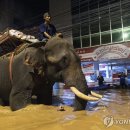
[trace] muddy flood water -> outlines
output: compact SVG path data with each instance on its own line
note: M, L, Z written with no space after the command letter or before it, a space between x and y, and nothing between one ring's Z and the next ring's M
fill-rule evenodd
M0 130L130 130L130 90L112 90L110 89L105 91L100 91L99 93L104 95L104 96L102 100L98 102L88 102L87 109L86 111L73 112L73 108L72 108L74 96L69 90L60 90L60 96L62 101L58 99L54 99L54 104L62 104L58 102L63 102L62 105L64 106L65 111L57 111L58 107L56 106L35 105L31 105L23 109L13 112L11 111L9 107L4 107L0 106ZM57 91L54 91L55 96L57 93ZM58 93L59 95L59 90Z

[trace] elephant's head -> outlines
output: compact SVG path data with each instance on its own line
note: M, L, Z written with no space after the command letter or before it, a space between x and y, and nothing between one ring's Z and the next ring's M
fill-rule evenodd
M64 39L56 37L55 37L51 39L50 39L45 46L45 50L46 68L46 72L45 72L48 78L57 82L60 81L60 82L64 82L66 86L70 87L71 89L75 94L75 104L74 109L76 110L80 110L85 109L86 105L86 100L97 100L102 97L101 96L94 93L90 93L95 96L97 97L91 97L87 96L89 92L87 91L88 87L86 82L85 77L81 69L81 65L79 56L76 54L71 44L70 44Z
M38 70L40 74L41 69L44 75L49 81L58 82L64 82L67 87L71 87L70 88L75 94L75 101L74 110L84 110L86 106L87 101L90 100L95 101L99 100L100 97L101 99L101 95L96 94L92 92L91 94L95 96L95 97L90 96L86 96L89 94L88 87L86 82L85 77L81 69L81 65L79 56L76 54L71 44L68 43L65 39L57 37L53 37L52 39L48 40L48 41L42 50L40 47L39 50L34 48L33 52L33 56L29 55L31 54L30 50L25 56L25 64L30 65L34 67L37 65L37 68L41 68ZM32 46L38 48L36 47L42 46L40 45L45 43L40 42L42 43L39 43L31 45ZM36 51L35 54L36 53L34 57L34 50ZM42 65L42 63L44 60L44 65ZM43 56L42 58L40 57ZM44 53L44 57L43 55ZM39 56L39 60L38 58ZM39 67L38 65L39 63Z

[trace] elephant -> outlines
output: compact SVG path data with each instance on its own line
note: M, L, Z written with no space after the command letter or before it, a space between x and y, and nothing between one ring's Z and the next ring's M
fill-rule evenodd
M96 101L102 98L102 96L93 92L89 92L85 77L82 71L81 66L80 59L79 57L74 50L72 46L66 39L57 37L52 37L54 38L49 39L46 44L43 42L38 42L30 44L24 49L12 58L5 57L4 59L0 58L0 97L3 101L3 105L9 104L12 111L15 111L25 107L30 104L31 104L31 96L36 94L37 98L37 103L40 104L51 105L52 103L52 87L55 82L63 82L67 86L74 92L75 96L74 111L85 110L86 105L88 100ZM88 94L90 94L93 96L88 96Z

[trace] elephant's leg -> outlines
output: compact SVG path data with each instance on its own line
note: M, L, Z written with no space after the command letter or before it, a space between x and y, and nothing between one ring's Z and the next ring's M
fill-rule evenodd
M18 92L13 89L12 90L10 96L10 106L13 111L23 108L29 104L31 104L31 96L32 90L23 90Z
M35 84L34 83L32 76L32 75L29 74L31 73L26 73L22 78L22 75L20 79L20 76L18 80L16 75L15 79L12 81L14 81L12 87L12 88L9 99L10 106L13 111L20 109L28 105L29 104L31 104L31 100L32 92L33 89Z
M86 101L85 101L80 98L76 96L75 96L74 109L74 111L83 110L85 110L86 106Z

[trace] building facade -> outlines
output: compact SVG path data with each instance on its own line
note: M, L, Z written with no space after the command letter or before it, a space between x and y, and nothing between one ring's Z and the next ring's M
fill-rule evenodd
M130 40L130 7L130 1L128 0L71 0L72 17L73 29L72 27L73 41L74 47L77 48L91 47L95 46L104 45L112 43L118 43L128 41Z
M117 79L119 83L119 76L118 78L119 73L123 72L129 76L130 62L129 60L130 56L130 47L129 49L130 41L130 7L130 1L128 0L71 0L72 23L72 31L73 43L74 47L79 55L80 55L82 61L82 66L85 74L88 81L93 82L91 79L91 75L95 75L98 76L100 72L104 77L106 81L110 82L117 81Z
M3 32L5 29L10 28L14 28L19 30L24 29L29 27L38 26L43 20L43 14L44 12L49 10L49 1L47 0L42 1L42 0L37 1L27 0L28 1L24 0L20 1L16 0L0 0L0 32Z
M49 9L52 19L52 21L56 27L58 32L59 32L63 33L64 37L69 41L70 41L71 44L72 42L72 22L71 7L71 1L69 0L50 0L49 3Z
M80 56L82 61L82 68L87 80L87 81L94 82L96 81L96 77L100 73L104 76L105 80L109 82L113 82L114 80L119 79L118 76L119 73L123 72L129 75L130 69L130 60L129 62L130 54L130 7L130 0L70 0L64 0L60 1L52 0L50 2L50 11L56 16L54 21L57 25L56 26L62 29L60 30L64 32L72 39L73 45L77 52Z

